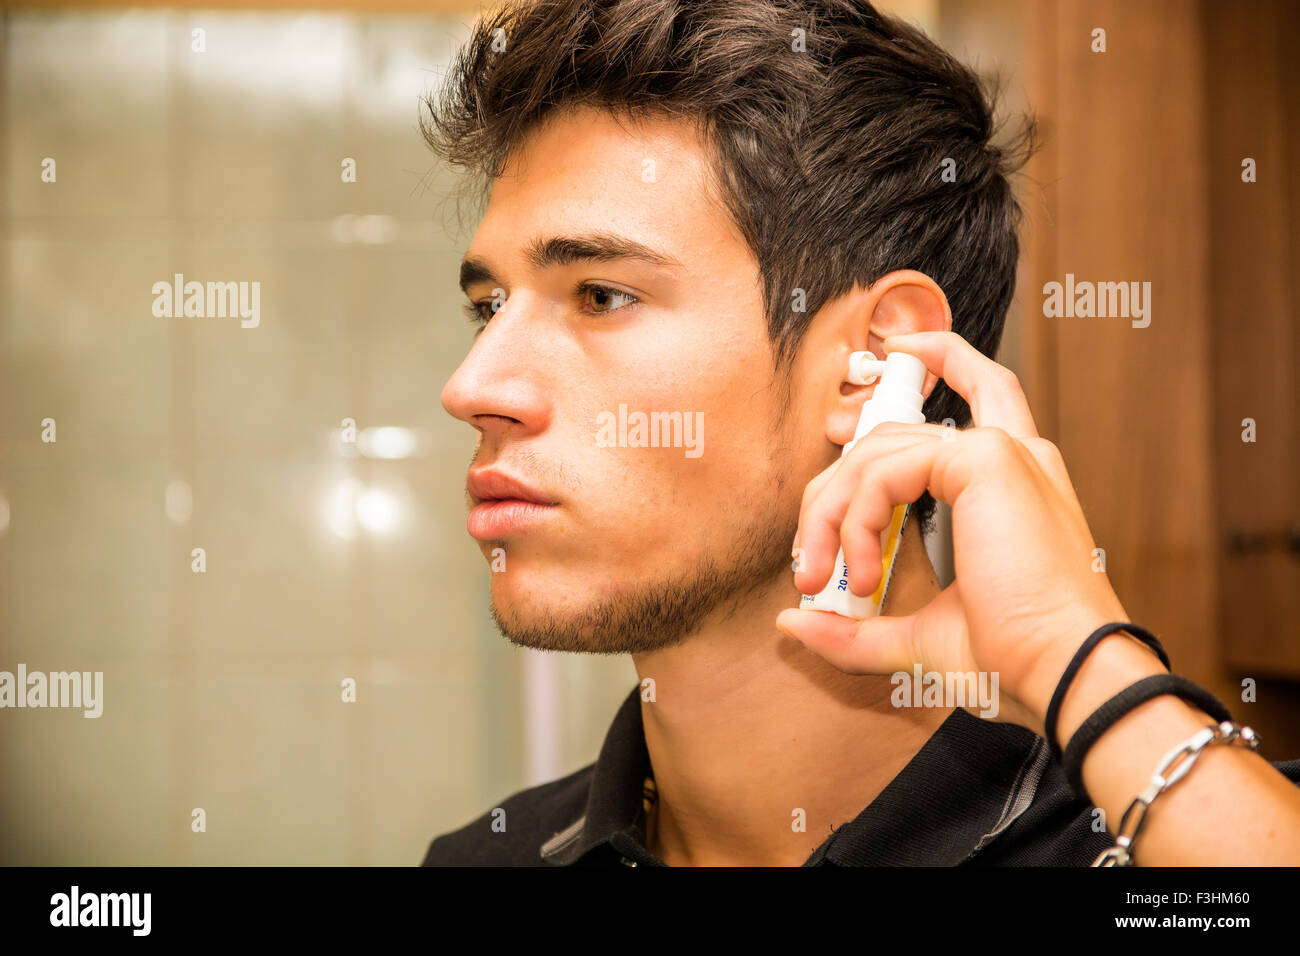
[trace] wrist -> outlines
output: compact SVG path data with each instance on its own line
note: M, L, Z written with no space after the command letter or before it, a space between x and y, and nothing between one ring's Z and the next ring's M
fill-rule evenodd
M1057 625L1055 631L1074 635L1073 639L1059 641L1040 656L1016 693L1016 697L1024 704L1036 721L1031 727L1042 736L1047 737L1045 726L1048 708L1060 685L1067 668L1093 632L1104 622L1122 622L1128 620L1128 614L1118 606L1115 611L1071 624ZM1094 670L1093 663L1099 653L1118 644L1126 644L1149 655L1151 663L1161 667L1161 662L1142 641L1120 629L1103 636L1086 655L1070 682L1067 692L1072 692L1080 676L1086 671ZM1061 715L1058 708L1057 719L1058 737L1063 734L1060 724Z
M1056 743L1063 752L1072 736L1094 711L1125 688L1146 677L1169 673L1153 652L1140 641L1121 631L1102 639L1084 661L1067 689L1059 711L1056 728Z

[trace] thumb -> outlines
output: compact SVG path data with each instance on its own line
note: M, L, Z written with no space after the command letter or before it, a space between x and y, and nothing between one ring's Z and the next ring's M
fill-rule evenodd
M915 661L913 650L915 615L900 617L875 617L859 620L826 611L794 609L785 609L777 616L776 625L779 630L803 644L845 673L883 675L909 670Z

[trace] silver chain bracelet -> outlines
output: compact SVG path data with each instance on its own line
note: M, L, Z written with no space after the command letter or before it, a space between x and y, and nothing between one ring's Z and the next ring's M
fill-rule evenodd
M1102 852L1091 866L1096 867L1133 865L1133 845L1141 830L1148 810L1156 797L1171 787L1189 772L1203 750L1212 743L1243 744L1253 751L1258 749L1260 738L1251 728L1226 721L1215 727L1207 726L1183 743L1168 752L1156 769L1147 788L1130 803L1120 820L1116 845ZM1170 767L1185 758L1171 774Z

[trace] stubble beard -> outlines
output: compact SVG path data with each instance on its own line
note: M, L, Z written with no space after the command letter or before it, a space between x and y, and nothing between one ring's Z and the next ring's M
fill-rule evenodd
M653 580L639 581L634 588L618 595L597 597L576 613L563 615L524 601L501 607L491 600L490 613L503 635L514 645L543 650L600 654L646 653L680 644L697 631L704 620L716 611L725 619L749 596L766 591L781 575L791 573L791 544L798 525L798 503L784 502L784 482L777 469L773 491L726 540L712 542L713 547L705 559L689 569L676 569Z

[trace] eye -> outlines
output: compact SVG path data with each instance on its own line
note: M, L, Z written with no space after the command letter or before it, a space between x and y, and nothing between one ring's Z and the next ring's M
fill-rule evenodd
M585 310L588 314L599 315L607 314L640 302L637 297L618 289L592 282L582 282L574 290L575 296L584 302L591 301L594 307ZM479 326L479 333L484 329L492 317L494 300L490 299L477 302L468 303L462 308L468 321Z
M590 297L595 307L589 310L592 314L607 314L629 306L639 301L635 296L617 289L591 282L584 282L579 284L575 292L578 297L585 300ZM624 304L614 304L621 300Z
M491 299L480 303L469 303L464 306L464 312L468 321L472 323L476 323L486 325L490 318L490 314L484 314L486 310L490 310L492 305Z

